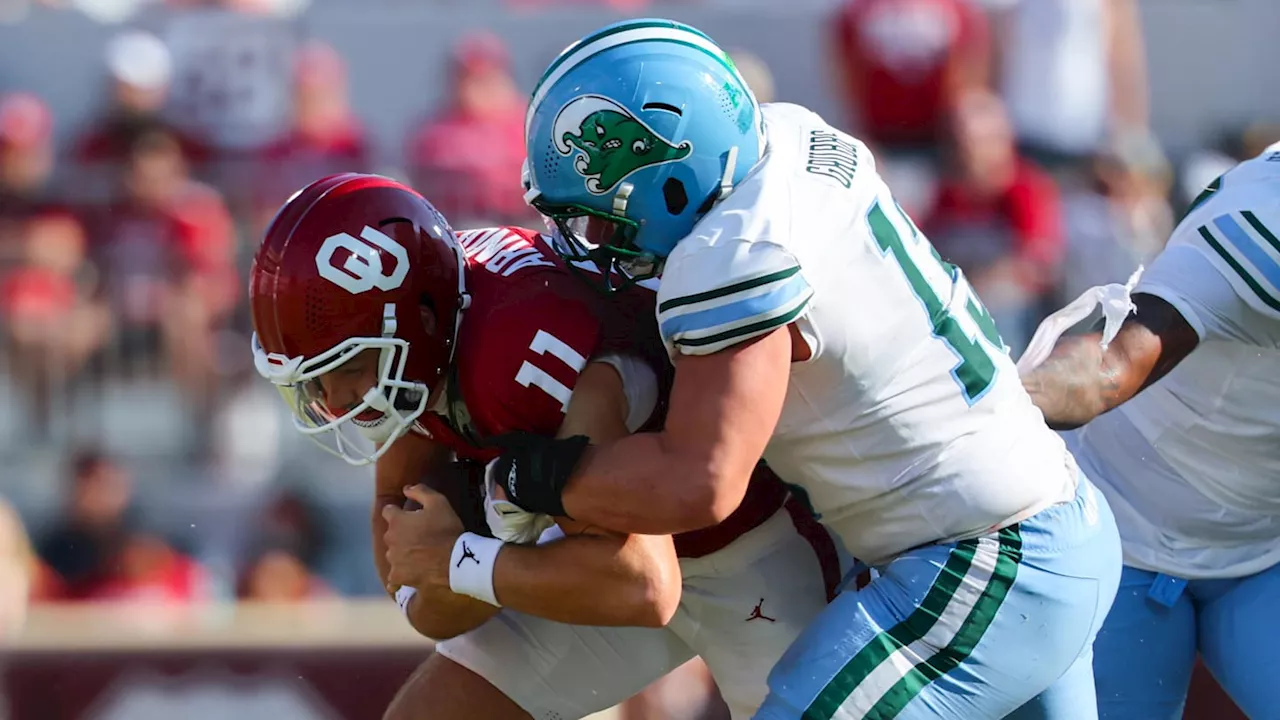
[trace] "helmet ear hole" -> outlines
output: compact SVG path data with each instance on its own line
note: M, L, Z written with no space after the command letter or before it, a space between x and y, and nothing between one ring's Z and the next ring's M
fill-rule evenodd
M676 216L680 215L688 207L689 201L687 193L683 182L676 178L672 177L667 180L663 186L663 194L667 210L671 215Z
M425 333L429 336L434 337L437 333L438 323L434 303L430 297L423 295L419 301L419 316Z

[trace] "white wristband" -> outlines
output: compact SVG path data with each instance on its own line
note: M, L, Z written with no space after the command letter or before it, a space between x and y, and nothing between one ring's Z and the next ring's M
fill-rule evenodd
M403 614L408 618L408 608L410 600L416 595L416 589L408 586L400 586L395 594L395 599Z
M462 534L455 543L450 560L450 587L453 592L475 598L500 608L501 606L496 597L493 585L493 577L496 558L504 545L502 541L468 532Z

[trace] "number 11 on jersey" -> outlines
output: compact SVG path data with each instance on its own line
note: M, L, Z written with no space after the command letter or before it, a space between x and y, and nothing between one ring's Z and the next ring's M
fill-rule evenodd
M516 377L516 382L525 387L536 386L560 402L562 412L567 410L572 392L570 388L531 362L524 361L518 371ZM551 355L572 369L575 375L586 366L586 358L561 340L543 330L539 330L528 348L539 356Z
M895 259L927 315L935 335L961 360L951 372L968 404L973 405L990 389L997 373L993 352L1004 352L1004 345L991 316L955 267L943 261L897 204L893 203L887 211L878 199L868 213L867 219L874 237L882 253ZM902 225L910 228L911 236L904 241L899 229ZM959 293L959 302L964 311L957 314L955 298ZM888 213L892 213L899 222L895 223Z

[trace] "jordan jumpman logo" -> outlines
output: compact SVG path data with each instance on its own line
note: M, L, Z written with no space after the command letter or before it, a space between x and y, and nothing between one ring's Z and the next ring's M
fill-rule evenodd
M760 619L766 620L770 622L776 622L777 619L766 616L762 613L762 606L765 598L761 598L758 604L754 608L750 616L744 620L748 622L753 620Z
M481 564L478 558L466 543L463 541L462 548L462 554L454 567L460 567L463 561L469 558L477 564Z

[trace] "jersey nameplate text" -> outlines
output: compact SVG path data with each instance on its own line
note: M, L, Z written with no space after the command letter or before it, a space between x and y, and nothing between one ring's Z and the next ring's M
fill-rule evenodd
M530 240L505 228L488 229L462 232L458 235L459 241L468 260L482 266L485 270L507 277L521 269L535 266L554 267L555 263L543 255L542 251Z
M805 170L812 174L829 177L847 188L851 187L858 163L857 151L853 144L834 133L820 130L810 131L808 155Z

